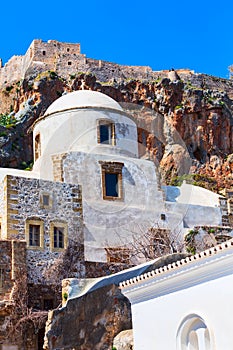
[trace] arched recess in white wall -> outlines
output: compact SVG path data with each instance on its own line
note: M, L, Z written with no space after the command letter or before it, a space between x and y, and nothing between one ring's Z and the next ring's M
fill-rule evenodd
M215 350L213 339L207 326L204 320L200 316L193 314L191 314L182 321L177 333L177 350Z

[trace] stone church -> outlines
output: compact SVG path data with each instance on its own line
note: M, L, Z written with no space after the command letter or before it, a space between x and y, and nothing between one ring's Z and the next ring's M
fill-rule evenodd
M196 225L221 225L226 204L226 200L207 190L186 184L179 187L161 187L155 164L144 157L139 157L137 127L135 120L121 105L108 96L98 92L86 90L81 90L64 95L51 104L43 116L36 120L32 127L33 132L34 164L32 171L25 171L13 169L0 169L0 216L1 222L0 291L3 302L2 311L9 304L14 283L23 270L27 272L30 285L46 285L44 274L74 240L83 247L78 260L107 263L111 261L109 254L117 248L124 250L133 239L155 225L162 229L171 230L174 226L179 226L181 235L188 229ZM34 301L40 308L53 307L50 292L45 289L44 297ZM4 321L0 327L4 328Z

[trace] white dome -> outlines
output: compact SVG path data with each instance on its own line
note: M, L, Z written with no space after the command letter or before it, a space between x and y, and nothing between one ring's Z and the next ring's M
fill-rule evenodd
M114 100L108 96L102 93L94 91L88 90L78 90L80 91L75 91L64 95L52 103L46 111L44 115L47 115L66 110L78 108L92 107L105 108L113 109L122 111L122 107Z

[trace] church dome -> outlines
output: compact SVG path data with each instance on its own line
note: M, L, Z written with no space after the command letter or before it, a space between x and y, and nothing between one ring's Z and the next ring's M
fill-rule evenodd
M94 91L88 90L78 90L80 91L75 91L64 95L53 102L45 112L45 116L48 115L67 110L82 108L106 108L115 110L122 111L122 107L114 100L110 97L102 93Z

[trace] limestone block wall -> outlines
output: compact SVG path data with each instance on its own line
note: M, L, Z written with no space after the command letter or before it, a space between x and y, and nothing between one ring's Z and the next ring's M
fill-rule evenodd
M169 72L170 71L152 71L151 67L147 66L134 66L122 65L106 61L87 58L85 54L81 54L80 45L79 43L64 43L54 40L50 40L46 42L37 39L32 42L24 56L13 56L2 68L0 64L0 85L3 86L22 79L24 78L26 74L38 74L43 71L49 70L53 70L63 77L67 77L78 72L90 72L96 75L97 79L101 81L107 81L111 79L148 79L152 80L161 77L167 77ZM193 74L194 72L187 69L176 70L180 77L187 74Z
M151 78L153 74L151 67L147 66L132 66L122 65L102 60L98 60L89 58L87 58L85 62L87 64L83 67L85 72L90 72L96 75L97 79L101 81L107 81L114 78L129 79L127 78L144 79Z
M14 81L18 81L21 80L22 76L22 72L24 56L13 56L5 65L4 67L0 68L0 85L7 85Z
M54 251L51 246L51 241L52 237L51 232L52 225L58 223L60 225L64 224L68 230L67 236L68 242L77 241L82 244L83 236L82 202L81 187L78 185L62 183L58 183L37 179L32 179L7 175L5 181L7 202L6 207L6 222L3 228L2 236L9 238L7 239L26 240L26 226L29 219L33 222L42 222L43 226L43 244L38 247L27 247L27 258L29 282L38 283L44 283L43 276L46 269L53 264L63 251ZM44 206L42 200L43 195L48 196L49 204ZM83 255L80 253L80 259L83 260Z
M66 77L75 72L85 70L83 65L85 64L85 55L80 53L80 44L66 43L62 43L55 40L49 40L48 42L44 42L41 40L34 40L30 46L25 56L24 61L24 75L28 71L33 71L33 70L38 72L48 70L56 71L59 75L66 76ZM43 65L40 64L43 63Z

